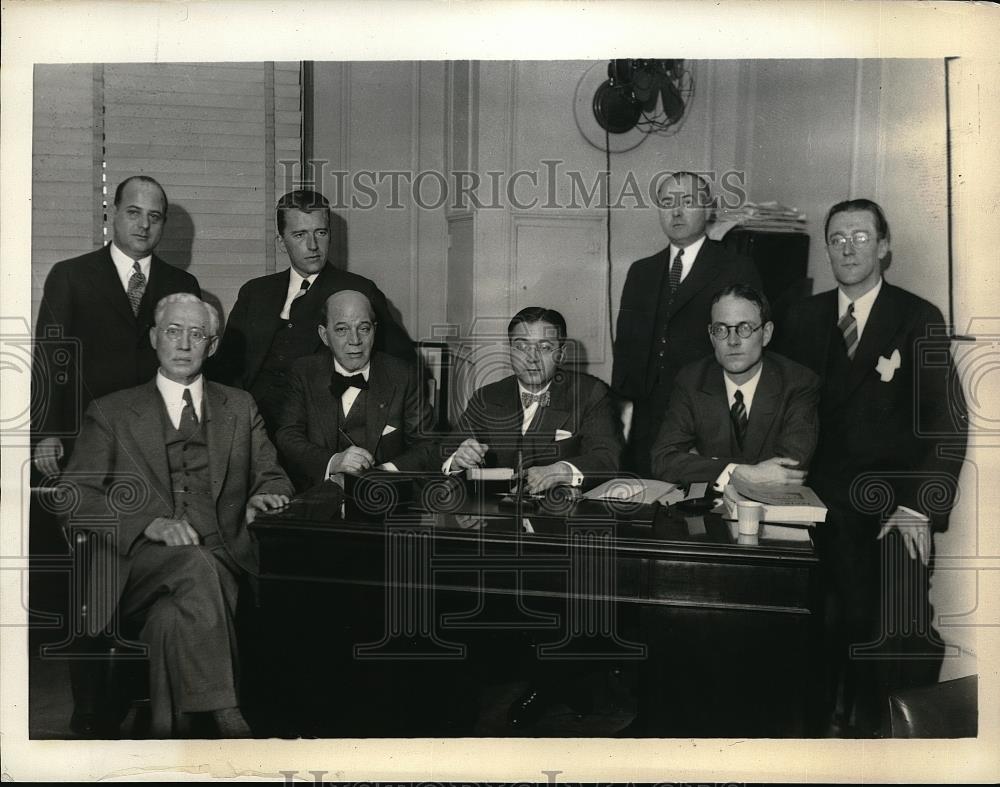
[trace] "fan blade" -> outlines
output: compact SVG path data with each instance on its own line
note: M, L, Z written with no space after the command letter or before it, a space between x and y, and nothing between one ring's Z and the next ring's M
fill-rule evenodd
M672 81L665 81L661 88L663 110L671 124L677 123L683 116L685 105L677 87Z

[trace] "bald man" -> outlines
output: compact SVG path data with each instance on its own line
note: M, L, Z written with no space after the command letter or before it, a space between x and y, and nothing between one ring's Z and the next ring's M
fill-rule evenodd
M319 339L331 351L301 358L293 365L285 405L279 417L276 438L279 454L299 492L328 480L343 483L344 474L357 475L373 467L396 471L430 470L436 463L436 443L428 438L433 424L429 403L420 395L415 366L382 352L373 352L378 325L371 301L360 291L342 290L328 297L324 304L324 322L318 326Z

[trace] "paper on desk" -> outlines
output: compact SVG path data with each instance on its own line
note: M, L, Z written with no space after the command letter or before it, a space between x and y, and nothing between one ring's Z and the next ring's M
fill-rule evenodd
M466 478L471 481L508 481L514 478L515 474L513 468L487 468L475 467L466 469Z
M639 504L645 504L656 502L667 505L677 502L684 498L683 492L674 484L667 482L649 479L617 478L603 483L583 495L584 499L601 500L619 500L633 502Z

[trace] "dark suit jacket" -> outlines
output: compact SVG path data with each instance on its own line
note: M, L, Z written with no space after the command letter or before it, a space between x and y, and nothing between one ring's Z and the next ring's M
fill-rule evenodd
M429 437L432 431L432 411L425 397L421 396L415 366L384 353L372 353L369 388L365 397L365 440L362 446L373 454L376 465L392 461L400 471L420 471L432 469L437 454L435 441ZM324 481L330 457L337 451L340 401L329 389L334 367L330 351L299 359L293 366L286 405L279 419L276 441L281 459L299 490L306 489ZM396 427L393 432L383 433L387 426Z
M156 304L163 296L178 292L201 293L196 277L153 256L149 277L138 315L134 315L111 258L109 245L82 256L56 263L47 276L37 322L35 362L43 373L32 375L45 388L33 395L32 426L35 439L47 436L71 436L76 433L82 415L90 401L106 394L135 386L154 377L159 363L148 339Z
M711 299L718 290L730 284L744 282L760 289L761 285L757 269L750 259L731 252L720 243L706 239L689 273L676 292L668 316L668 341L664 351L666 381L661 380L661 386L668 391L675 374L685 365L713 352L708 333ZM669 246L656 254L633 263L628 272L621 298L614 347L612 388L622 396L634 400L648 398L656 383L657 368L651 355L654 343L661 337L654 335L658 304L669 261Z
M247 281L241 288L229 318L219 350L209 364L208 371L210 377L224 383L249 390L261 368L278 327L280 314L286 298L290 273L286 270ZM309 299L311 311L310 319L318 326L322 321L322 306L330 295L340 290L357 290L371 301L378 323L375 348L407 360L415 360L413 344L402 327L397 324L389 312L385 296L372 281L360 275L338 269L328 262L313 283L305 297ZM310 332L309 345L301 348L297 358L326 350L316 330Z
M880 479L877 492L892 491L888 512L900 504L929 515L936 530L946 529L967 442L966 404L952 362L942 313L929 302L883 281L845 380L830 379L828 368L831 334L837 330L837 289L808 298L788 313L782 342L783 352L814 370L823 380L820 408L820 436L810 482L825 502L851 510L869 510L875 498L859 489L851 494L852 483L860 476ZM875 368L880 357L890 358L898 350L902 364L885 383Z
M539 408L528 431L522 436L523 412L516 377L512 375L475 391L459 421L458 433L449 443L448 455L466 438L470 436L489 447L485 465L496 467L517 467L517 450L522 449L523 467L542 466L561 461L571 462L584 476L584 486L590 486L618 472L623 444L621 422L607 386L601 380L586 374L559 369L550 387L551 399L549 406ZM569 433L562 439L557 439L557 432Z
M99 626L110 616L129 576L131 552L153 519L172 516L174 511L164 434L168 415L154 381L97 399L88 408L74 454L62 478L79 494L79 503L67 524L88 520L114 521L118 582L109 582L104 566L109 557L104 541L96 542L87 588L88 610L95 610L92 624ZM292 486L277 461L252 397L244 391L205 381L202 416L209 448L211 481L220 535L230 556L247 573L257 572L257 550L245 526L245 506L251 496L261 493L292 494Z
M681 370L676 379L668 411L652 453L653 472L657 478L676 483L714 481L729 463L754 464L778 456L797 459L803 469L808 466L816 446L818 431L819 378L810 370L775 353L766 352L753 400L742 450L738 446L732 432L729 406L723 370L714 357L701 359Z

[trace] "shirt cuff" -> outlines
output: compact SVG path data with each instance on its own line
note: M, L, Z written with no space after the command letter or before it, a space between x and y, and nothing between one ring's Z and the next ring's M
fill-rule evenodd
M334 458L336 455L335 453L328 461L326 468L325 477L329 479L329 478L333 478L335 474L332 469Z
M568 461L563 460L560 463L569 467L572 474L572 478L570 486L574 487L578 487L582 485L584 477L577 467Z
M904 512L925 522L929 521L929 517L923 514L905 506L899 505L896 510Z
M443 464L441 470L442 474L447 475L452 474L451 466L455 456L454 452ZM454 471L456 474L461 472L460 468L459 470Z
M378 467L383 470L391 472L399 472L398 467L394 463L390 462L385 462Z
M717 478L714 484L714 490L718 492L724 492L725 488L729 483L731 476L737 465L736 463L729 463L720 474Z

